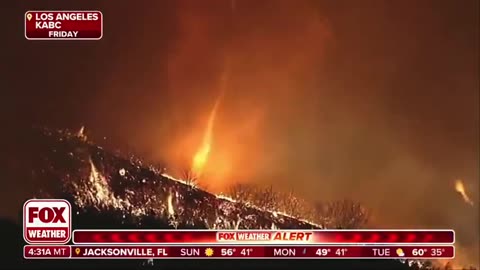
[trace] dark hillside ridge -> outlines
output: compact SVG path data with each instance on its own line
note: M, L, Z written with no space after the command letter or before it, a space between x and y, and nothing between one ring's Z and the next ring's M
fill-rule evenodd
M3 155L11 161L3 176L12 181L22 181L28 197L47 198L65 198L73 205L73 228L174 229L321 229L320 226L279 213L267 211L206 192L167 175L157 169L144 165L137 159L124 157L105 150L101 147L86 141L82 135L61 131L42 129L34 129L28 132L13 136L15 142L8 145ZM82 269L94 267L98 268L133 269L181 269L190 268L207 269L237 265L242 268L265 269L410 269L406 264L390 260L265 260L201 260L157 260L153 261L139 260L81 260L51 260L47 261L39 260L25 261L22 254L23 240L21 226L14 222L3 219L0 225L7 237L3 243L8 249L8 253L2 254L4 264L18 269Z

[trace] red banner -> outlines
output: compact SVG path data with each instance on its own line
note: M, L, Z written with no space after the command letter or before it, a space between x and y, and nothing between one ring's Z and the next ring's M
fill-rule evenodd
M44 246L24 246L24 258L29 259L55 258L96 259L117 258L148 259L152 258L156 259L165 258L181 258L185 259L192 258L248 258L252 259L269 258L301 258L305 259L320 258L326 258L333 259L337 258L350 259L366 258L375 259L383 258L400 259L413 259L454 258L454 246L448 246L339 246L162 246Z
M30 40L98 40L102 38L103 34L103 14L99 11L27 11L25 14L25 37Z
M45 245L40 245L36 246L32 245L25 245L24 248L24 258L29 259L39 259L46 258L50 259L61 258L69 258L72 256L71 252L72 250L70 246L60 245L57 246L53 245L49 246Z
M386 244L399 243L409 244L414 243L421 243L450 244L454 243L455 235L453 230L279 230L275 231L263 230L258 231L252 230L220 231L208 230L75 230L73 233L73 242L76 244L99 244L103 243L122 244L148 243L181 244L255 244L334 244L357 243L382 243Z

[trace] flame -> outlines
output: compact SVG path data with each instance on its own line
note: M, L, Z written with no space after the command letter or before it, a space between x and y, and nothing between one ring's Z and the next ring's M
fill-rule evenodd
M90 170L89 180L92 184L95 192L92 195L92 199L98 203L104 203L110 200L111 200L111 194L108 188L108 185L105 178L98 170L93 162L91 158L89 158Z
M76 135L77 135L78 139L79 137L80 139L85 141L87 138L85 134L85 126L82 126L79 130Z
M83 126L82 126L77 133L77 136L80 137L84 136L84 131L85 127Z
M193 158L192 167L191 172L196 176L202 175L204 169L209 157L211 151L213 138L213 130L216 117L219 105L225 91L226 85L227 75L227 71L225 71L222 76L222 86L221 93L217 99L213 108L210 113L208 120L206 129L204 133L202 143L200 147L195 154Z
M173 197L171 192L170 192L167 198L167 207L168 215L171 217L173 217L175 213L175 211L173 205Z
M106 177L99 171L90 156L89 160L90 172L88 179L88 185L84 186L85 185L74 184L74 187L77 191L75 196L76 202L79 206L93 205L99 209L106 207L112 207L122 211L130 213L136 216L145 215L145 209L142 207L133 207L129 198L123 198L115 197L113 192L110 187Z
M463 183L462 180L456 180L455 185L455 189L462 197L465 202L471 205L473 205L473 201L471 200L467 194Z
M216 103L210 114L208 121L207 127L204 134L201 146L197 151L194 156L192 166L192 172L197 176L201 175L206 164L212 147L213 131L214 122L216 117L217 105L219 103Z

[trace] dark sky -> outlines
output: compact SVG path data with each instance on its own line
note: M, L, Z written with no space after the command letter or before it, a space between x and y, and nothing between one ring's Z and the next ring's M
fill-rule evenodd
M150 159L166 161L175 169L191 159L202 138L208 114L221 90L220 78L226 75L227 79L213 132L213 145L205 179L213 190L220 191L231 183L239 181L272 184L279 189L293 189L307 200L351 198L361 201L373 210L378 227L454 227L465 242L478 242L479 152L479 0L449 1L377 1L363 0L311 1L275 0L191 1L102 1L40 1L4 1L2 11L2 43L1 58L2 119L6 126L24 124L43 124L53 127L79 128L83 124L94 138L108 137L107 143L119 148L130 148ZM104 38L99 41L26 41L23 36L23 15L27 9L98 9L104 13ZM476 202L473 208L465 204L453 189L454 179L463 179L470 194Z

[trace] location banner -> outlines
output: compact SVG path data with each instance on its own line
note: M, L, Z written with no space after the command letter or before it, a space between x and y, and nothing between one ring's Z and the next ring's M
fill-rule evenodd
M387 246L383 245L369 246L256 246L135 246L64 246L28 245L24 247L24 257L27 259L46 259L61 258L84 259L111 259L118 258L141 259L150 259L173 258L182 259L197 258L248 258L252 259L273 258L289 258L310 259L314 258L339 259L360 259L365 258L376 259L381 258L390 259L416 259L453 258L455 252L453 246Z
M29 40L98 40L102 38L103 34L103 14L99 11L27 11L25 14L25 37Z
M231 231L223 230L219 231L211 230L73 230L73 242L76 244L136 244L141 243L146 244L150 243L167 244L270 244L343 244L347 243L352 244L358 243L411 244L453 244L455 239L455 234L453 230L239 230Z

